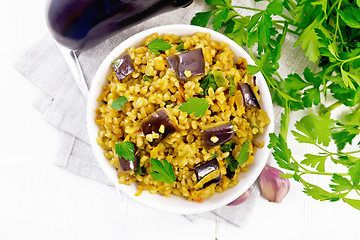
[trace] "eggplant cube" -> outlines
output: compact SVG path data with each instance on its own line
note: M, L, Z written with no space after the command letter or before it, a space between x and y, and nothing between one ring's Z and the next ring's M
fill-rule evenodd
M146 119L142 122L141 127L143 132L146 137L147 140L151 146L156 146L164 139L168 136L173 133L177 130L175 126L170 119L165 109L161 108L152 114Z
M216 158L213 159L201 165L194 167L194 169L198 182L195 186L196 190L201 190L211 185L212 184L217 184L221 182L221 174L219 170L219 164ZM211 176L208 180L207 176ZM214 173L215 173L213 176L210 175ZM199 188L196 188L198 184ZM206 179L206 182L203 181Z
M120 82L124 79L131 73L135 71L135 69L133 63L129 54L127 53L123 54L122 54L119 59L115 60L112 64L112 66L114 70L116 76Z
M202 131L202 136L204 143L204 144L207 149L213 147L217 145L220 145L227 142L232 139L234 134L233 125L232 123L227 123L222 125L205 130Z
M260 109L260 105L257 99L255 94L252 89L250 85L246 83L240 83L240 90L242 94L243 98L243 100L245 107L252 106L259 107Z
M193 50L181 54L169 56L167 59L167 64L169 65L170 69L174 71L178 79L184 81L188 79L193 76L195 76L204 75L205 71L205 63L203 53L201 48Z

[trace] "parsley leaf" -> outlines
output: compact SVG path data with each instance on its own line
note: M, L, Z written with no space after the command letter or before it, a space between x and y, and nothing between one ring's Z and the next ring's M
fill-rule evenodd
M111 104L111 108L115 109L116 110L122 110L122 108L126 103L128 101L126 97L124 96L122 96L113 101L112 106Z
M356 163L349 168L349 174L351 178L351 180L354 186L358 186L360 182L360 161L356 161Z
M300 163L302 164L313 167L317 166L316 169L320 172L325 172L325 162L328 157L328 155L321 155L305 154L305 159Z
M337 174L333 174L331 181L336 184L334 184L330 185L331 189L336 192L339 192L351 190L353 187L350 181L346 178L342 176Z
M231 141L229 142L228 142L224 144L220 147L220 150L223 152L232 152L234 148L235 144L235 142Z
M289 170L294 170L294 168L291 164L290 161L291 155L291 151L288 147L286 142L282 135L277 136L273 133L269 133L270 139L270 143L267 148L273 148L274 150L273 154L274 158L277 162L280 167Z
M346 24L351 27L354 28L360 29L360 9L359 9L352 7L346 7L343 11L339 10L337 10L339 14Z
M153 158L151 158L151 168L153 172L150 173L150 174L154 179L156 181L165 182L171 185L176 179L171 163L170 163L166 160L161 161Z
M124 157L123 158L128 161L134 161L135 159L135 151L134 144L128 141L125 142L117 143L115 145L115 152L119 157L120 158Z
M189 50L184 49L184 42L180 40L178 43L179 44L176 48L177 51L181 53L187 52Z
M165 51L171 49L171 47L172 47L170 43L166 42L163 39L157 38L152 41L148 43L148 47L150 51L151 52L156 54L160 54L160 51Z
M234 79L233 77L229 77L227 78L230 84L230 86L229 95L232 96L235 94L236 88L235 84Z
M335 121L329 118L329 116L319 116L315 115L310 112L310 114L305 116L299 121L295 122L295 126L297 130L303 133L303 135L295 131L292 131L297 141L307 143L313 144L317 142L323 144L324 146L328 146L330 142L331 130L332 126L334 125Z
M213 73L216 85L218 86L216 87L226 87L230 84L228 84L228 80L223 76L223 72L221 71L214 71Z
M227 19L229 13L229 9L226 7L220 7L222 8L218 8L218 10L215 10L213 14L214 14L214 16L212 22L214 30L216 31L220 28L223 21Z
M229 169L231 172L235 172L238 168L239 170L239 162L235 159L231 153L230 153L228 157L225 158L225 167Z
M360 200L355 199L343 198L344 202L348 203L348 204L358 210L360 210Z
M211 88L215 91L217 88L216 81L215 83L215 78L212 72L210 70L209 72L205 77L200 83L200 86L203 90L203 94L206 96L208 96L208 92L209 88Z
M245 142L243 146L242 146L238 155L237 160L239 164L240 165L244 164L248 159L249 155L249 151L248 153L250 141L249 140Z
M144 76L143 74L143 79L141 80L146 81L152 81L151 77L145 74Z
M213 11L209 11L207 12L199 12L194 15L196 16L192 18L191 23L193 25L204 27L206 27L208 22L209 22L211 15L212 17Z
M187 112L188 114L195 113L195 117L200 117L204 116L210 105L206 100L207 99L203 98L189 97L186 102L182 103L178 109L184 112Z

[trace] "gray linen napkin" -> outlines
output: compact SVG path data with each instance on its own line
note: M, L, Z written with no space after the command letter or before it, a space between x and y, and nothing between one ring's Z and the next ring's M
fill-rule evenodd
M88 140L86 126L86 105L55 43L49 34L45 34L39 41L20 57L15 67L25 76L43 91L34 101L34 105L43 115L45 121L53 125L61 130L59 150L54 159L55 164L75 173L104 183L111 186L113 185L104 174L100 168L94 157ZM119 44L129 37L143 30L153 27L166 24L188 24L196 12L209 10L203 1L195 1L190 7L178 10L158 16L126 30L94 48L79 54L79 59L88 87L97 69L106 56ZM188 219L193 220L203 217L228 222L241 227L245 225L260 193L257 182L253 186L252 196L245 202L238 206L226 206L211 212L194 215L185 215ZM281 74L286 74L300 70L308 63L300 48L293 50L292 45L295 39L286 39L283 49L283 57L281 63L282 69ZM280 129L279 120L281 108L275 107L275 124L276 132ZM122 204L128 204L131 199L124 195ZM233 1L233 4L240 4L240 1ZM272 161L270 157L269 163Z

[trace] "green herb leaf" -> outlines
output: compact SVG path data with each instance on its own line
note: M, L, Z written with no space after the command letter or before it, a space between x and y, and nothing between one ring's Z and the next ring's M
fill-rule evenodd
M289 170L294 170L294 167L290 164L291 151L288 147L286 142L282 135L277 136L273 133L269 133L270 139L270 143L267 148L273 148L274 150L273 154L274 158L277 162L280 167Z
M331 184L330 186L333 191L338 192L347 191L352 189L353 187L350 181L346 178L337 174L333 174L331 181L336 184Z
M152 41L148 43L148 47L150 51L151 52L156 54L160 54L160 51L165 51L171 49L171 47L172 47L170 43L166 42L163 39L157 38Z
M241 46L242 46L246 45L249 32L245 28L250 21L250 16L245 16L247 17L232 19L230 20L225 24L224 25L226 28L224 32L227 37L228 37Z
M111 108L115 109L116 110L122 110L122 108L126 103L128 101L126 97L124 96L122 96L113 101L112 106L111 104Z
M237 160L239 164L240 165L244 164L248 159L249 155L249 146L250 142L249 140L245 142L241 148L239 154L237 158Z
M164 159L162 162L159 160L152 158L151 159L151 168L153 172L150 173L150 174L154 179L156 181L165 182L171 185L176 179L171 163Z
M343 198L344 202L348 203L348 204L358 210L360 210L360 200L355 199Z
M215 154L211 154L210 159L211 160L218 157L220 155L217 153L213 153Z
M211 15L212 17L213 11L209 11L207 12L199 12L195 14L195 17L193 17L190 23L191 23L191 25L201 26L202 27L206 27L208 22L209 22Z
M328 157L328 155L321 155L305 154L305 159L300 163L302 164L313 167L317 166L316 169L320 172L325 172L325 162Z
M213 73L216 85L218 86L216 87L225 87L229 86L229 83L227 79L223 76L223 72L221 71L214 71Z
M215 78L212 72L210 70L209 72L205 77L200 83L200 86L203 90L204 95L207 96L208 96L208 92L209 88L211 88L215 91L217 89L217 85L215 81Z
M325 190L318 186L311 184L307 183L304 188L303 192L315 199L318 200L322 201L326 200L330 200L336 197L340 197L339 196L338 194L331 193Z
M360 161L356 161L354 165L349 168L349 174L351 178L352 183L354 186L358 186L360 182Z
M225 167L229 169L232 172L237 171L235 170L239 169L239 162L235 159L231 153L230 154L229 156L225 158Z
M189 50L184 49L184 42L180 40L179 44L176 48L177 51L181 53L187 52Z
M224 144L220 147L220 150L223 152L232 152L235 146L235 142L231 141L229 142L228 142Z
M145 74L144 76L143 74L143 79L141 80L146 81L152 81L151 77Z
M229 12L229 9L225 7L221 8L217 8L219 9L214 11L214 16L212 22L214 30L217 31L219 29L222 24L222 22L226 20L228 16Z
M328 146L330 142L331 130L335 122L335 121L329 118L329 116L319 116L315 115L310 112L310 114L305 116L299 121L297 121L295 125L296 129L300 131L306 135L299 134L294 131L292 131L298 142L302 142L314 144L316 142L323 144L324 146Z
M200 117L204 116L210 105L206 100L205 98L201 98L189 97L186 102L182 103L178 109L184 112L187 112L188 114L195 113L195 117Z
M128 141L125 142L117 143L115 145L115 152L119 157L120 158L124 157L123 158L128 161L134 161L135 157L135 151L134 144Z
M236 90L235 81L234 83L234 78L232 77L228 77L227 79L229 82L230 83L229 96L234 96Z
M346 7L343 11L339 10L338 11L339 14L346 24L351 27L354 28L360 29L360 9L352 7Z

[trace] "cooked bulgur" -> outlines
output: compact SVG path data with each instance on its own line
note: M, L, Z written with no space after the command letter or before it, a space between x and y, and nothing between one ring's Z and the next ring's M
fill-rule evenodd
M228 87L207 88L205 93L200 84L208 73L220 70L226 79L232 78L236 86L240 83L248 83L258 99L260 99L258 88L253 78L247 74L247 63L245 58L240 57L235 61L233 52L226 43L211 40L211 35L199 32L193 35L181 37L171 34L160 35L155 33L147 37L141 46L128 48L125 52L130 55L135 70L124 79L119 81L114 71L108 78L108 84L103 87L103 92L98 99L102 104L96 111L97 116L95 120L100 129L98 134L97 143L105 150L104 155L118 171L119 183L129 185L136 183L138 188L137 197L144 190L154 193L159 193L169 198L172 194L199 202L217 192L222 192L238 183L237 175L241 172L247 171L249 166L254 160L254 156L257 147L263 147L264 143L254 142L254 135L263 133L264 127L270 123L267 113L259 107L253 106L245 106L242 97L241 91L236 89L235 93L231 95ZM186 80L179 79L176 74L168 65L166 58L180 53L180 43L182 52L201 48L205 62L204 74L192 76L191 71L185 71ZM165 109L169 119L176 127L176 131L170 134L156 145L149 144L165 131L165 126L159 128L159 132L145 135L141 126L143 121L159 109ZM232 123L233 131L231 151L223 151L220 144L206 149L201 131L227 123ZM200 190L193 188L199 181L193 169L215 158L217 159L221 181ZM115 144L128 141L134 144L140 172L128 171L121 171L119 164L119 156L115 152ZM155 180L151 175L151 158L168 161L172 166L176 179L172 184ZM197 117L179 109L182 104L191 97L205 98L210 106L203 116ZM227 160L231 155L236 159L243 145L249 140L249 156L246 162L241 165L230 176ZM171 48L158 54L150 52L147 44L158 37L171 44ZM125 96L127 101L120 111L111 107L113 102L121 96ZM216 135L211 141L216 143L219 139Z

